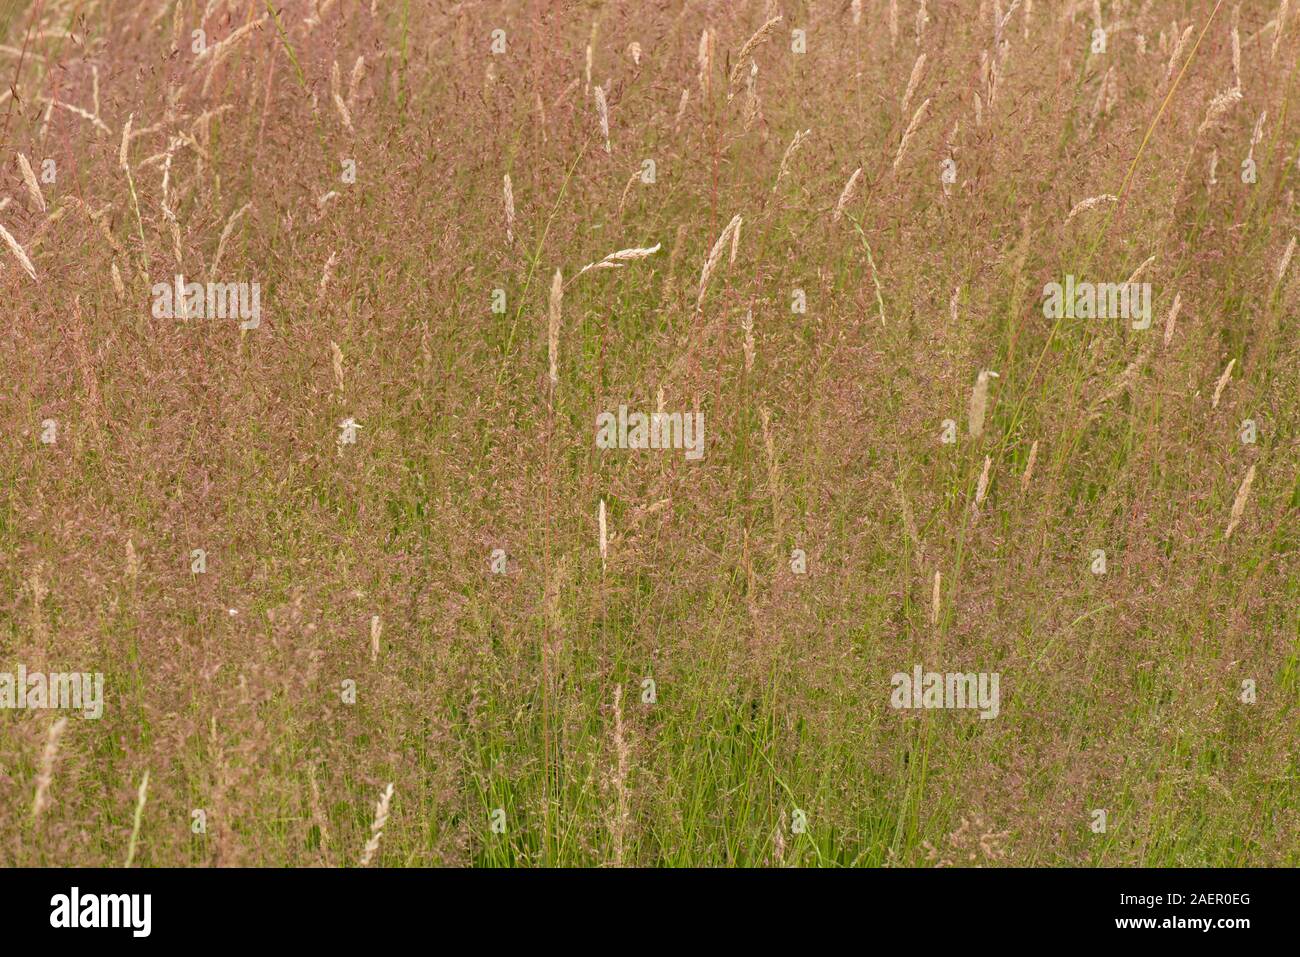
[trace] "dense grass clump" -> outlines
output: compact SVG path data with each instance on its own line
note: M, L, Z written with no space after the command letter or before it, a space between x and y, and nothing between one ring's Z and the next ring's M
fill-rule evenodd
M1300 323L1300 122L1300 7L1210 0L743 2L557 4L210 0L44 0L0 8L5 330L0 345L0 671L103 673L103 717L49 709L0 709L0 863L11 865L1292 865L1300 864ZM922 671L999 677L997 710L894 707L895 680ZM1129 316L1044 308L1052 284L1148 284L1149 314ZM673 414L701 447L603 448L600 421ZM185 319L186 283L257 286L257 313Z

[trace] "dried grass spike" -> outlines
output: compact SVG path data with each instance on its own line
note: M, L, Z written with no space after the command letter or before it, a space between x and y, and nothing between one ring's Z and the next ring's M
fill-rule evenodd
M1229 523L1225 530L1225 541L1231 538L1244 513L1256 472L1256 465L1252 463L1236 494L1231 510Z

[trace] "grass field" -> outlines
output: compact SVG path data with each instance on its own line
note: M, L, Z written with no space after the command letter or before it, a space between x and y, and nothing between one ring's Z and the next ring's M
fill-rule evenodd
M1300 256L1300 4L1259 0L439 3L424 0L39 0L0 6L4 332L0 347L0 673L103 673L102 714L15 705L0 715L0 863L8 865L573 866L1294 866L1300 862ZM895 707L895 679L917 669L998 679L997 710ZM702 413L702 448L601 448L599 415ZM1147 319L1045 309L1050 283L1150 284ZM185 318L188 283L258 284L258 314Z

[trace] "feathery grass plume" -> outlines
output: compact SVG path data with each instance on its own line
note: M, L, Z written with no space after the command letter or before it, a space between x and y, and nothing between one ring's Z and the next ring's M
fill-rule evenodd
M746 79L746 96L742 111L742 126L745 131L749 131L762 115L760 98L757 92L757 85L758 67L756 63L751 62L751 67Z
M548 321L548 354L549 380L553 391L558 385L558 353L562 314L563 282L561 270L557 268L552 283L549 296Z
M862 173L862 168L860 167L853 172L843 188L833 212L832 223L837 222L842 218L845 207L853 197L855 188Z
M27 158L23 153L19 152L17 156L19 166L26 189L41 213L46 213L46 203L33 170Z
M707 27L701 33L697 53L697 61L698 81L703 99L707 99L711 89L711 77L713 65L715 39L713 31Z
M1094 208L1104 202L1118 202L1118 197L1112 194L1102 194L1097 196L1086 198L1074 206L1066 218L1065 223L1069 223L1076 215Z
M1194 24L1189 24L1179 38L1174 48L1167 67L1165 78L1165 82L1168 82L1172 77L1178 61L1189 40L1194 29Z
M720 260L722 251L730 240L732 233L741 227L742 217L737 213L719 236L711 250L703 266L699 283L696 308L697 312L701 310L710 279Z
M572 282L589 270L612 268L622 268L625 262L644 259L660 250L662 244L656 243L653 247L641 248L631 248L619 250L608 255L603 260L585 265L569 282Z
M311 0L310 6L313 11L305 18L304 23L309 33L323 23L323 19L334 0ZM213 0L209 0L208 9L211 10L216 4ZM184 4L178 4L178 8L183 8Z
M989 381L990 377L998 378L999 374L990 370L981 370L972 391L968 413L968 432L972 438L979 438L983 432L988 399Z
M343 364L344 358L341 349L335 341L330 340L329 344L331 350L332 366L336 389L341 395L344 390L344 373Z
M337 261L337 252L332 250L323 268L321 277L318 288L317 304L323 303L325 297L328 285L333 276L334 269Z
M196 65L206 58L210 58L211 62L201 90L202 96L207 96L217 68L233 51L235 47L255 31L263 29L269 15L264 15L261 19L247 23L216 44L208 47L193 60Z
M852 0L850 5L852 21L855 27L861 25L862 15L863 0Z
M591 91L591 80L593 65L593 48L591 43L588 43L585 50L584 87L584 96Z
M1197 138L1216 125L1231 108L1234 104L1242 100L1242 91L1238 86L1221 92L1214 97L1210 103L1203 121L1196 131Z
M797 131L783 155L779 166L778 173L771 191L775 193L782 178L786 175L790 158L800 148L804 139L810 135L811 129Z
M925 547L919 536L912 509L904 491L902 480L894 482L894 488L903 521L905 532L917 551L918 555L924 559Z
M642 53L642 49L640 43L636 41L632 41L628 46L627 51L635 66L639 66Z
M1232 59L1235 88L1239 90L1242 88L1241 61L1241 46L1239 30L1237 20L1241 8L1237 7L1234 13L1234 21L1231 31L1231 43Z
M1004 14L999 12L1000 2L994 9L994 52L1003 55L1003 33L1007 25L1021 4L1021 0L1013 0ZM922 9L925 5L925 0L922 0ZM1098 11L1098 26L1100 26Z
M899 29L899 19L898 0L890 0L888 12L888 27L890 38L891 49L895 47L897 41Z
M959 283L954 289L950 301L950 320L954 328L959 320L959 305L962 286Z
M37 274L34 266L24 250L4 226L0 224L0 236L27 273L33 280L37 279Z
M738 222L732 233L728 264L734 266L738 251L742 228L742 223Z
M1250 141L1250 155L1253 155L1253 147L1262 142L1264 126L1266 122L1268 113L1267 108L1261 112L1254 126Z
M182 263L181 242L179 224L174 212L170 209L169 202L171 171L173 159L175 151L184 141L177 137L169 137L169 144L162 161L162 176L160 205L169 226L173 242L173 252L178 269ZM150 163L149 158L140 165Z
M370 623L371 658L372 662L377 661L380 649L380 641L382 633L382 623L380 615L372 615Z
M1290 0L1281 0L1278 13L1275 19L1276 25L1276 29L1271 50L1270 59L1276 59L1279 49L1286 22L1288 16Z
M340 73L340 67L336 59L331 66L330 81L331 97L342 124L349 134L354 134L354 130L350 113L342 93Z
M129 171L128 153L134 114L133 113L128 116L127 122L123 126L118 158L120 168L125 171Z
M982 504L986 496L988 490L992 460L990 455L986 455L983 466L977 485L976 493L974 501L974 507L977 512Z
M1212 402L1212 409L1216 409L1222 394L1229 381L1232 371L1235 365L1236 359L1233 357L1225 368L1217 382Z
M611 153L611 148L609 128L608 106L605 92L602 86L596 85L594 89L594 93L602 136L604 137L606 154Z
M1098 88L1098 92L1091 111L1089 129L1090 134L1101 117L1107 113L1111 90L1111 85L1114 81L1114 67L1112 66L1104 73Z
M140 207L128 156L133 114L130 114L125 124L122 133L122 138L119 150L119 166L125 172L137 225L143 255L147 258L147 251L148 245L145 237Z
M503 179L504 206L506 221L506 235L508 243L513 243L513 229L515 218L515 209L511 177L509 173L505 173Z
M548 142L547 127L548 123L546 113L541 96L539 91L534 91L535 95L535 104L538 116L538 128L544 145Z
M752 372L755 356L755 343L753 333L753 319L752 308L747 310L745 316L742 320L744 363L746 373Z
M940 619L941 605L941 590L942 580L940 571L936 570L934 575L932 591L931 625L937 627Z
M686 111L689 101L689 87L685 87L682 91L677 112L674 121L673 129L675 134L679 129Z
M67 717L61 717L50 725L41 759L37 777L32 812L33 820L37 819L50 804L49 789L52 782L54 767L58 752L60 738L68 722Z
M607 567L607 552L608 548L607 527L607 516L605 499L600 498L598 508L598 546L602 564L602 571Z
M928 110L931 101L928 97L916 111L904 134L893 163L893 170L896 172L904 157L908 145Z
M922 77L927 57L923 51L918 56L914 64L900 107L900 112L905 114Z
M1033 473L1038 453L1039 445L1038 439L1033 441L1025 470L1022 476L1021 483L1022 492L1026 491L1032 478Z
M215 276L223 254L226 243L234 229L236 224L251 207L253 203L249 202L240 208L231 215L222 231L212 266L209 271L209 278L210 282Z
M920 0L916 16L915 31L915 40L918 45L922 42L925 30L930 20L928 9L927 0Z
M125 548L125 572L127 580L133 582L139 577L140 566L132 538L128 538Z
M742 47L738 55L728 80L728 90L727 99L729 103L734 96L734 85L757 48L771 38L777 25L783 20L783 16L779 15L764 23L749 39Z
M1150 265L1156 260L1157 255L1153 254L1141 263L1130 276L1126 282L1126 285L1130 285L1136 282Z
M162 130L165 124L160 122L147 127L137 129L133 127L129 134L129 138L132 140L139 138L145 137Z
M999 58L992 55L986 50L982 55L982 62L987 64L987 81L986 85L987 99L987 106L992 107L996 101L1000 86L1002 66Z
M1229 540L1243 516L1256 471L1256 465L1252 463L1236 494L1231 510L1229 523L1225 530L1224 539Z
M621 218L626 202L627 198L636 182L643 175L639 169L632 173L625 185L624 189L621 193L616 215L616 218Z
M786 826L786 812L782 810L780 817L773 828L771 839L773 847L772 860L776 867L784 867L786 844L784 833ZM860 0L853 1L860 5Z
M1168 314L1165 322L1163 344L1164 348L1168 348L1174 333L1177 317L1181 307L1181 295L1176 293L1174 301Z
M114 289L119 299L124 299L126 295L126 290L115 259L111 263L110 273Z
M350 110L354 104L360 81L364 77L365 59L364 55L359 55L356 60L350 76L346 100Z
M391 800L394 792L394 785L390 782L378 801L376 807L376 814L371 826L371 836L365 846L359 863L359 867L368 867L372 862L378 850L381 839L389 817Z
M111 130L98 116L74 105L46 97L40 97L40 102L46 102L52 105L66 110L91 122L100 132L111 135Z
M132 832L129 840L127 856L123 867L129 869L132 865L136 852L138 837L142 821L143 810L146 802L149 777L149 771L146 770L139 786L137 796L137 801L134 812Z
M1293 257L1297 243L1296 236L1293 235L1290 240L1282 256L1276 269L1276 283L1279 287L1282 282Z

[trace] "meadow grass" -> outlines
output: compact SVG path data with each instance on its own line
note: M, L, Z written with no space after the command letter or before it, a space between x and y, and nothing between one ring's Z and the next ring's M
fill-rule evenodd
M894 32L887 3L512 4L47 0L0 9L0 71L14 71L4 128L6 333L0 340L0 670L104 672L103 719L33 710L0 713L0 863L9 865L568 866L1295 865L1300 862L1299 262L1278 271L1298 230L1300 12L1210 0L1101 3L1107 51L1094 54L1092 3L901 2ZM1045 318L1041 289L1069 275L1118 284L1150 258L1151 328L1118 319ZM1001 674L1000 715L890 708L891 674L924 669ZM185 278L261 284L262 322L154 319L151 288ZM706 454L595 447L600 411L703 411ZM1240 99L1213 100L1235 86L1232 33L1240 46Z

